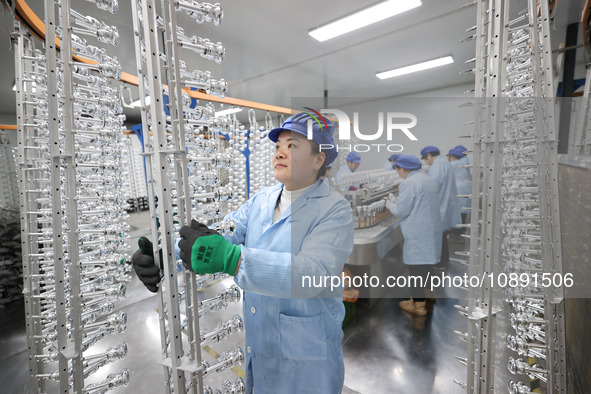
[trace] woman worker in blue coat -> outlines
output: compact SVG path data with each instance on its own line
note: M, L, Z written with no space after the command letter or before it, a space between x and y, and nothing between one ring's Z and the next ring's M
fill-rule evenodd
M403 249L403 263L407 265L411 276L421 276L424 282L433 266L440 261L442 243L440 207L436 183L428 176L418 171L422 166L418 158L408 155L400 155L396 160L396 164L394 168L403 180L398 187L398 199L390 199L387 203L387 207L393 215L401 218L401 230L404 238ZM425 292L424 287L413 287L411 300L401 301L399 305L400 309L406 312L420 316L427 315Z
M224 236L195 221L181 229L180 255L186 268L200 274L222 272L235 276L234 280L243 290L243 316L246 339L246 384L248 393L340 393L344 382L344 368L341 342L343 335L341 326L345 313L340 288L333 291L301 284L304 277L340 276L353 244L353 216L349 203L322 178L325 166L333 162L337 155L336 148L320 151L319 146L335 146L332 134L334 128L330 121L321 125L304 112L289 118L278 128L271 131L269 137L276 145L273 161L274 175L280 184L262 190L247 201L238 211L230 213L224 219L233 219L236 225L234 234ZM309 119L313 127L313 141L306 138ZM143 262L137 257L139 250L134 257L134 267Z
M351 185L343 184L341 176L355 172L359 167L361 163L361 156L356 152L351 152L346 156L346 161L337 171L334 177L334 181L337 186L343 191L352 190L356 190L360 188L360 184Z
M421 150L421 157L430 167L427 175L436 182L439 196L440 209L442 224L441 233L442 231L442 244L441 265L444 269L449 263L449 248L447 236L448 230L456 228L461 222L460 211L457 202L457 191L455 177L453 169L447 160L441 156L438 148L434 146L427 146Z
M381 168L385 170L393 170L394 168L396 159L401 155L399 154L393 154L386 160L388 161L384 162Z

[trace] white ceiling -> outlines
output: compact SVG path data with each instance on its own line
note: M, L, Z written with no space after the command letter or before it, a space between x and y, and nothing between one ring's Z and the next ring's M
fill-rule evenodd
M473 41L461 45L460 40L469 35L465 30L476 24L475 7L460 9L468 0L424 0L421 7L343 36L321 43L306 34L310 29L342 17L376 2L375 0L300 0L250 1L228 0L221 3L224 10L224 19L221 27L210 24L197 25L189 16L180 16L179 23L189 35L197 35L222 42L226 48L226 60L220 65L204 60L190 52L181 52L190 69L211 70L216 78L225 78L230 84L230 97L289 107L293 97L321 97L327 89L329 97L349 97L351 102L364 101L364 98L377 98L413 94L446 87L470 84L473 80L472 75L459 75L460 71L470 68L464 61L474 57L475 49ZM97 9L93 4L83 0L72 0L72 8L84 14L91 14L101 20L118 27L122 41L117 48L106 48L120 59L124 71L136 75L130 1L120 1L120 11L114 15ZM0 84L0 113L15 114L14 93L11 89L14 82L14 62L8 39L12 24L11 16L4 10L0 24L0 63L3 73ZM433 59L451 54L455 60L454 64L422 72L382 81L375 76L376 72ZM579 20L584 0L558 1L554 37L554 42L564 41L565 25ZM29 6L43 19L43 2L39 0L28 0ZM131 121L139 121L138 110L126 113ZM90 37L88 43L96 44ZM137 88L133 92L137 99Z

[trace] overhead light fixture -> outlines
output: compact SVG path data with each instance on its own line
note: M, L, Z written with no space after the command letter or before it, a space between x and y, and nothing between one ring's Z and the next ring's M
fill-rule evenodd
M236 108L230 108L218 111L219 112L215 112L215 116L218 117L226 115L235 114L233 113L241 112L242 110L242 108L234 107Z
M398 14L402 13L420 6L421 0L388 0L369 7L330 23L310 31L308 34L317 40L322 42L391 17Z
M453 56L447 56L445 57L428 61L387 71L376 73L376 76L381 79L385 79L408 74L429 69L445 65L454 63Z
M130 107L136 108L140 108L141 106L141 100L139 99L134 101L130 104ZM150 96L147 96L145 100L145 104L146 106L150 105L151 101Z

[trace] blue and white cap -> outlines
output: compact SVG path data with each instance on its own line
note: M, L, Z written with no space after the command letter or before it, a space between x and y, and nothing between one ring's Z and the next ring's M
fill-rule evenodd
M292 116L285 120L281 126L270 131L268 136L271 141L276 142L282 131L287 131L296 132L306 137L308 136L308 121L312 122L312 140L321 147L321 151L325 153L325 165L328 166L336 159L338 152L334 142L333 133L335 128L332 122L325 117L317 118L308 113L303 112ZM327 146L332 146L332 148L327 149Z

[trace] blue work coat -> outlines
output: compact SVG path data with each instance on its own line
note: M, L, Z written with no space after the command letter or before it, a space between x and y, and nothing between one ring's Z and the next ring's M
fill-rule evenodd
M283 185L264 188L250 199L237 211L227 215L225 219L233 219L236 225L234 235L225 237L232 243L241 245L241 262L235 281L243 290L243 315L246 340L246 378L247 392L276 394L291 393L340 393L344 382L344 367L341 343L343 335L342 324L345 312L342 300L342 287L327 296L326 290L307 288L308 293L302 296L301 275L321 276L330 275L340 276L353 246L353 215L349 203L336 191L329 188L328 183L320 179L300 197L273 223L273 214Z
M468 195L472 193L472 189L471 176L469 168L461 168L458 166L468 165L469 163L468 159L465 155L463 158L449 162L453 168L455 173L457 192L458 195ZM467 211L463 211L462 208L467 208L471 207L471 199L467 198L458 198L458 205L461 213L467 213Z
M439 195L439 200L442 225L442 232L451 227L455 228L462 222L459 208L457 200L457 190L454 171L449 161L442 156L437 156L433 163L430 167L428 173L429 177L435 181Z
M353 173L354 171L351 170L348 165L346 161L338 170L334 177L334 182L336 186L339 190L346 191L352 186L359 188L361 184L343 184L343 182L341 178L340 180L341 175Z
M404 238L403 249L403 263L410 265L436 264L440 261L442 244L440 211L436 183L426 175L418 171L412 171L400 184L398 190L398 199L396 203L388 202L387 207L393 215L402 218L400 226Z

